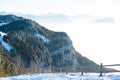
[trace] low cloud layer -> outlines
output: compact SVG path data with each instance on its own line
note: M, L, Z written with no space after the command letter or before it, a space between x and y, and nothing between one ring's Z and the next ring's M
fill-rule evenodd
M114 23L115 22L113 18L111 17L108 17L104 18L99 18L95 20L94 21L94 22L99 23Z
M114 23L115 21L113 17L103 17L88 15L83 15L85 14L81 15L83 14L73 15L72 16L70 15L60 14L52 13L37 15L38 16L29 14L16 13L4 12L0 12L1 15L6 14L13 14L18 16L22 16L26 18L41 22L48 23L69 23L73 21L77 21L75 20L84 22L88 23L86 22L102 23Z

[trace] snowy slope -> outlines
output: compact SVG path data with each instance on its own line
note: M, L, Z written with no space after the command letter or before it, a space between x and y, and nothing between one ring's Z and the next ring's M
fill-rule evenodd
M11 49L13 49L13 47L4 41L3 42L3 37L8 34L5 33L0 31L0 41L2 44L6 49L7 50L10 52ZM0 23L0 27L4 25L9 24L7 23Z
M6 49L7 50L10 52L11 49L13 49L13 47L4 41L3 42L3 37L8 34L4 33L5 32L0 32L0 41L2 44Z
M34 35L37 36L35 37L42 39L43 42L49 42L49 39L48 39L42 35L41 35L38 33Z
M0 27L4 25L9 24L7 23L0 23Z
M79 74L71 74L73 75L67 74L69 75L63 74L31 74L33 75L29 74L27 75L23 75L11 77L4 78L0 78L0 80L120 80L120 75L109 75L101 77L98 76L100 75L89 75L91 74L83 76L82 76Z

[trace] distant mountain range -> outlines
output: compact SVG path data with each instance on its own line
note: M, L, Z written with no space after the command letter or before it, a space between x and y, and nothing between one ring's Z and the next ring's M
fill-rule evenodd
M65 32L56 32L49 30L35 22L35 21L28 19L27 19L13 15L0 15L0 72L3 72L3 74L0 73L0 75L10 75L23 74L31 72L41 72L41 69L46 68L63 68L67 66L69 66L68 71L72 72L75 71L82 71L81 68L84 68L84 71L87 72L99 72L101 67L94 62L83 56L75 50L69 37ZM48 73L51 70L47 70ZM109 70L104 68L106 71Z
M89 22L94 23L114 23L115 21L113 17L111 16L106 17L102 16L95 16L87 14L86 15L82 14L70 15L63 14L51 13L36 15L28 14L17 13L13 12L6 12L2 11L1 13L0 11L0 15L6 15L11 14L19 16L21 16L27 19L31 19L37 21L37 22L50 23L69 23L75 20L76 20L80 21L78 20L88 21L89 19Z

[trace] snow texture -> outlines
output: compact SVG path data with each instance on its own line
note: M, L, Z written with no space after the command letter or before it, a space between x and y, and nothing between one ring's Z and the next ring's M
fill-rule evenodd
M7 50L10 52L11 49L13 49L13 47L4 41L3 42L3 37L8 34L1 32L0 33L0 41L2 44L6 49Z
M4 25L9 24L7 23L0 23L0 27Z
M87 74L83 76L80 75L80 73L68 74L62 74L58 73L60 74L54 74L56 73L52 74L48 73L50 74L32 74L22 75L10 77L2 78L0 78L0 80L120 80L120 75L119 74L113 75L108 75L101 77L99 77L99 74L95 75L91 74Z
M43 42L49 42L49 39L48 39L42 35L41 35L38 33L34 35L37 36L35 37L42 39Z
M0 32L0 35L3 36L8 35L6 33L2 32Z

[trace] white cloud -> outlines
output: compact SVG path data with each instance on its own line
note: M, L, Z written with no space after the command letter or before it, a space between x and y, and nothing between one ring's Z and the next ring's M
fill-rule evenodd
M93 21L93 22L98 23L114 23L115 22L113 18L111 17L107 17L105 18L99 18Z

